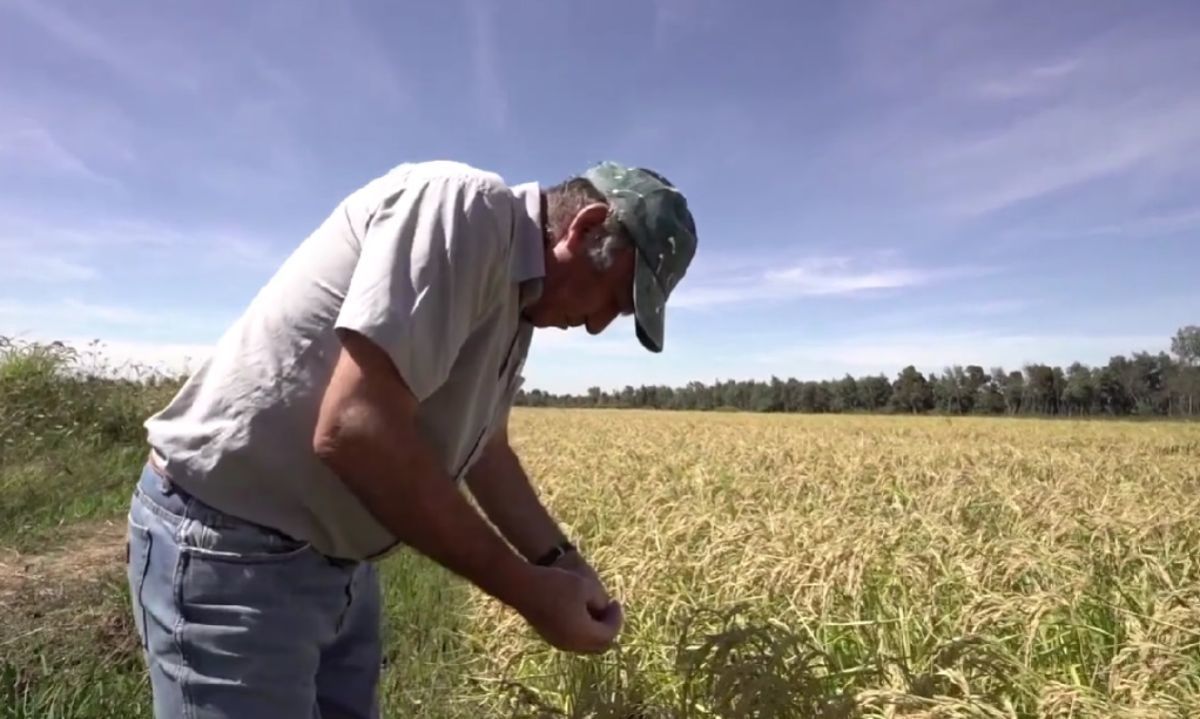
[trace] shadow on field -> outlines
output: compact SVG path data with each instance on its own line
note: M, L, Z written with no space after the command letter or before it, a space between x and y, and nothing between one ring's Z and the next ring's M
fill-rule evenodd
M696 717L806 717L816 719L837 719L853 716L854 703L843 691L845 683L826 671L827 657L809 647L808 642L777 622L755 620L745 615L741 606L726 611L702 610L694 612L684 623L678 644L658 647L676 657L672 671L650 671L643 655L647 647L621 649L613 659L567 659L556 691L541 690L513 681L503 687L514 717L525 719L556 717L575 719L676 719Z
M722 611L698 610L685 621L678 644L657 647L652 658L645 653L654 648L622 649L614 659L566 659L559 672L524 683L510 680L500 689L508 708L504 715L524 719L685 719L708 717L771 719L848 719L865 715L972 716L971 708L1012 695L1020 672L1018 662L995 641L981 637L967 637L924 648L920 657L888 656L864 626L838 628L819 639L806 629L795 630L774 619L751 616L744 606ZM675 660L669 671L649 669L666 649Z

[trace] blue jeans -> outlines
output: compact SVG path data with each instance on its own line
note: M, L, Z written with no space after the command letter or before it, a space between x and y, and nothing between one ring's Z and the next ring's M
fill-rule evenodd
M377 688L381 665L379 583L372 563L329 559L306 544L216 510L167 483L147 464L133 494L130 511L128 577L135 623L149 671L155 719L233 719L265 717L360 719L378 718Z

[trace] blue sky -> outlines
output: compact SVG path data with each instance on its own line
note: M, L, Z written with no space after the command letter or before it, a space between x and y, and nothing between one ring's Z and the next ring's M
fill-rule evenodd
M527 386L559 391L735 377L822 378L972 363L1015 368L1028 361L1104 363L1111 354L1164 349L1177 326L1200 321L1200 42L1200 5L1190 2L685 2L673 0L590 3L229 1L165 3L142 0L0 0L0 334L78 342L99 338L116 361L177 362L202 356L282 259L347 192L400 162L451 157L497 172L510 182L554 182L604 158L656 168L687 192L698 223L700 251L668 312L666 353L641 351L627 323L592 338L582 330L538 332L527 368Z

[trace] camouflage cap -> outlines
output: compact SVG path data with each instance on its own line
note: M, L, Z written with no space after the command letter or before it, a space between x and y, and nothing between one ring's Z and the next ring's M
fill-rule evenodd
M670 294L685 274L695 254L697 243L695 224L684 195L658 173L642 168L627 168L611 162L603 162L589 169L584 176L608 199L615 221L619 223L636 247L638 258L635 271L633 295L637 336L642 345L652 352L661 352L664 344L665 307Z

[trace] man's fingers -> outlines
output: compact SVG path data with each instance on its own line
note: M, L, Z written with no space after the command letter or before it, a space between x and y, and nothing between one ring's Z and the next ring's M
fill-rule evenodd
M610 604L612 600L606 591L601 588L595 593L589 596L586 603L590 612L594 612L601 611Z
M604 586L597 578L561 569L549 570L545 577L553 586L548 586L546 598L557 596L559 602L551 602L544 608L549 611L542 634L561 649L582 653L597 654L607 652L621 629L623 613L619 603L612 600Z
M596 610L601 609L609 604L611 599L603 584L598 579L592 576L583 577L586 587L586 602L590 610Z
M614 634L620 629L623 619L623 609L620 603L616 601L612 601L607 605L598 611L594 610L590 612L593 619L609 628Z
M620 604L613 602L599 612L589 610L590 619L588 623L587 650L593 653L601 653L607 650L611 645L619 631L621 613Z
M614 633L619 631L623 623L623 607L620 602L613 601L606 612L604 621L612 627Z
M585 580L586 593L585 600L587 619L587 638L585 643L588 651L596 653L605 651L611 644L619 630L620 605L612 600L601 583L590 578Z

